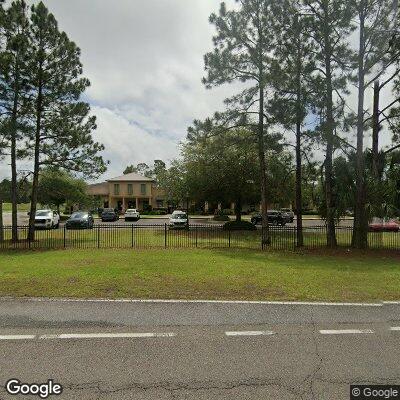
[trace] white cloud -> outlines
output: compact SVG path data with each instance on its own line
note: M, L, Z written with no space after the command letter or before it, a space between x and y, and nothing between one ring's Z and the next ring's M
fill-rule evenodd
M106 146L105 158L112 161L108 173L102 178L121 173L127 163L148 162L158 158L168 160L178 155L178 144L186 135L187 128L194 119L204 118L223 108L223 100L233 92L232 86L209 91L200 83L204 72L203 56L212 46L213 29L208 20L210 14L219 9L220 0L120 0L113 2L102 0L83 1L79 0L48 0L44 3L56 17L62 30L66 31L69 37L76 42L83 52L81 58L85 73L92 83L85 96L92 105L93 112L98 118L98 129L94 136ZM0 176L9 176L9 167L1 163ZM134 144L127 147L121 140ZM32 0L27 3L37 3Z
M175 156L178 142L165 137L154 135L131 123L125 118L116 112L106 108L94 107L93 112L97 115L99 127L94 135L95 140L102 142L106 148L104 155L105 158L113 161L107 173L103 178L109 178L121 175L124 169L127 165L134 164L141 162L146 162L150 164L156 159L169 160Z

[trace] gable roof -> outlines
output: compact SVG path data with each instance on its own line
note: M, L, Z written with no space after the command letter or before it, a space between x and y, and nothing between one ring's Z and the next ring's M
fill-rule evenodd
M109 179L108 182L124 182L131 181L148 182L152 182L155 180L154 179L146 177L136 173L131 173L117 177Z

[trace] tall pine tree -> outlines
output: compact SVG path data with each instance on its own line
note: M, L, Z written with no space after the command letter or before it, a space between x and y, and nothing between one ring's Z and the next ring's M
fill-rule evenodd
M339 113L335 112L336 107L335 102L347 88L348 79L352 70L352 54L349 48L348 39L350 34L353 30L352 21L354 14L354 8L351 3L340 0L303 0L306 12L312 14L312 18L308 19L310 26L310 34L316 46L315 57L316 66L319 72L322 85L319 92L322 104L321 117L322 121L321 130L326 147L324 164L325 170L325 193L327 228L327 245L334 248L337 244L335 222L335 206L333 164L333 156L337 140L336 129L339 123Z
M353 0L358 20L358 28L359 46L356 54L357 74L358 100L357 123L357 152L356 185L355 213L352 244L357 248L366 248L368 244L367 238L368 232L368 217L366 208L367 194L365 170L365 147L364 136L366 128L365 119L366 112L365 101L365 92L372 84L374 80L367 81L371 74L376 73L376 69L382 70L390 62L389 45L395 20L394 0ZM373 177L378 178L376 158L377 151L376 146L378 129L374 128L373 141L376 145L373 145ZM379 91L381 90L379 82L375 80L375 106L379 106ZM380 196L377 192L374 197ZM373 115L377 115L376 109Z
M256 133L260 171L260 184L263 232L263 244L269 244L270 240L268 230L267 212L268 192L266 152L266 126L267 116L265 112L266 98L266 91L269 86L271 67L271 53L274 49L273 12L276 0L236 0L240 7L228 11L224 3L221 4L219 14L211 14L210 21L215 27L218 33L213 37L214 51L205 55L205 66L207 74L203 81L208 88L234 82L246 82L248 87L226 102L233 112L225 114L235 119L238 125L250 125ZM259 121L253 121L256 115Z
M276 8L275 18L276 26L275 31L279 38L275 51L275 58L272 81L275 90L273 99L271 103L271 112L274 116L275 122L281 125L286 129L295 131L296 177L296 193L295 197L297 220L297 243L299 247L303 246L303 201L302 188L303 152L310 149L305 150L304 129L304 122L310 107L310 95L315 67L313 60L313 53L314 47L307 31L307 20L310 16L303 13L297 1L289 0L283 0L281 5Z
M31 97L32 103L32 121L34 128L34 133L31 138L32 147L33 151L31 155L34 163L30 218L29 239L34 240L34 221L37 204L39 175L41 168L51 166L82 173L87 177L93 177L105 171L106 167L102 158L99 154L103 149L102 145L94 141L92 137L92 131L96 128L95 117L90 115L90 106L80 100L81 95L89 85L89 81L82 77L82 66L80 60L80 49L71 41L65 33L59 31L57 21L41 1L32 7L31 22L31 32L32 42L30 50Z
M2 117L1 126L3 141L3 146L7 146L9 150L11 169L11 192L12 214L12 241L18 241L17 216L18 195L17 190L17 163L18 153L23 151L24 133L26 133L25 119L27 104L28 79L27 62L27 53L29 46L29 21L27 15L27 7L24 1L19 0L12 3L8 9L1 9L0 14L1 38L0 67L0 108Z

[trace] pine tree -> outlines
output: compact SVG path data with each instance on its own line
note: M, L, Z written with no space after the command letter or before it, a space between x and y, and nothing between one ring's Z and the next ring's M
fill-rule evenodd
M221 4L219 14L211 14L210 21L215 27L218 33L213 37L214 51L205 55L205 66L207 74L203 81L208 88L234 82L245 82L250 86L226 102L232 111L225 114L231 121L236 119L235 124L251 126L256 133L260 171L260 184L263 232L263 244L269 244L270 240L268 231L267 208L268 192L266 150L266 119L265 109L266 91L269 86L269 81L271 65L271 53L274 47L273 20L273 10L277 3L273 0L236 0L240 7L236 9L227 11L225 3ZM253 121L254 116L258 116L258 122Z
M31 17L31 23L30 74L32 110L32 122L34 126L34 134L30 137L33 151L32 156L34 164L31 204L29 235L30 240L34 240L34 223L38 194L38 181L41 168L52 166L81 173L88 177L94 177L105 171L105 164L99 153L105 148L100 144L93 141L92 132L96 127L95 117L90 115L90 105L79 100L81 95L89 85L89 81L82 77L82 66L80 60L80 49L71 41L65 33L59 31L56 19L47 9L42 2L32 6Z
M315 57L316 66L320 72L320 78L322 85L320 89L321 100L323 109L321 110L323 121L321 128L326 145L325 158L325 196L327 215L327 245L334 248L337 244L335 222L335 213L333 171L333 155L337 139L336 134L336 129L338 125L338 113L335 113L335 99L337 95L341 98L342 92L346 90L352 67L352 54L349 48L348 41L349 35L354 29L351 22L354 15L354 9L351 3L341 0L303 0L306 10L313 16L309 20L311 36L316 46Z
M12 239L15 243L18 239L17 216L18 193L17 192L17 163L18 153L23 151L23 147L17 145L24 142L24 132L26 129L24 122L26 109L27 87L27 53L29 45L29 36L28 32L29 22L27 16L27 7L24 1L19 0L12 3L8 9L0 9L1 40L2 38L0 57L0 106L2 117L1 126L3 141L3 147L8 146L11 163L11 176L12 230Z
M357 157L356 180L357 191L355 205L355 213L352 244L357 248L366 248L368 244L367 238L368 232L368 218L366 208L367 193L365 171L364 133L366 129L365 122L365 92L374 81L367 82L367 78L378 69L382 70L390 61L388 44L392 35L391 30L395 21L395 15L393 7L393 0L353 0L358 19L359 48L356 55L357 65L358 104L357 121ZM377 152L377 133L380 129L376 127L376 119L373 117L373 156L373 175L378 178L376 156ZM379 106L379 92L381 88L379 82L375 80L374 87L374 116L378 116Z
M275 59L272 80L275 91L270 113L274 114L274 121L287 129L295 130L296 142L295 146L296 160L296 184L297 246L303 246L303 206L302 185L303 155L305 142L303 132L304 120L310 110L310 94L315 66L313 59L313 45L307 31L307 25L306 21L309 16L303 13L297 2L292 0L283 0L281 5L276 9L276 26L275 31L279 37L275 52Z

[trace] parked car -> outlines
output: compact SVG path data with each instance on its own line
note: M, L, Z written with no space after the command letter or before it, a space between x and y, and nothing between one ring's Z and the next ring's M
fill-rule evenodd
M101 218L102 222L111 222L118 221L119 219L119 214L115 209L111 208L106 208L102 211Z
M87 212L77 211L79 212L74 212L71 216L66 222L65 227L66 225L66 229L92 229L94 225L94 219L91 213Z
M285 226L290 220L288 216L279 211L273 210L271 210L267 212L268 224ZM251 218L251 222L255 225L257 224L261 224L262 220L262 215L260 214L256 214Z
M399 232L400 230L400 225L398 221L394 220L385 221L384 219L378 218L374 218L370 224L369 225L369 230L372 232Z
M35 220L34 225L36 229L49 229L58 228L59 226L60 221L60 217L57 211L47 210L38 210L35 214Z
M127 209L125 213L125 221L138 221L140 218L140 214L138 210L134 209Z
M172 213L172 214L169 220L169 225L170 229L189 229L189 219L187 213L177 210Z
M289 222L289 223L293 223L294 221L295 214L294 213L291 209L287 208L283 208L279 211L283 214L288 218Z

